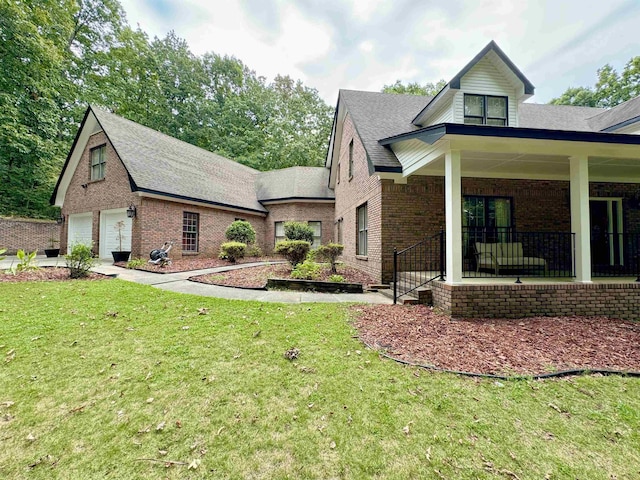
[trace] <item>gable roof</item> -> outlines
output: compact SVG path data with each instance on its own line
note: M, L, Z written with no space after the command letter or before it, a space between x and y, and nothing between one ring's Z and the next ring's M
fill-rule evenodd
M333 191L328 187L329 169L325 168L297 166L273 171L259 172L256 181L256 189L258 201L266 203L270 201L303 199L310 200L333 200L335 196Z
M606 111L600 108L560 105L526 103L522 103L518 106L519 120L519 126L523 128L534 128L558 130L585 131L594 131L590 123L589 118Z
M635 97L612 108L605 110L601 113L592 117L589 121L590 125L595 129L601 131L611 131L625 126L640 121L640 97Z
M258 180L261 172L239 163L98 108L89 106L51 198L51 204L61 205L72 175L89 135L102 130L109 140L128 173L132 191L144 192L170 198L199 202L215 206L239 209L256 213L266 213L264 206L259 202L257 192L259 185L266 189L271 181L277 185L280 181L277 171L268 172L274 174ZM306 198L304 188L300 187L299 192L301 198ZM307 167L313 169L326 170L321 167Z
M516 79L522 83L522 89L523 96L520 100L530 97L534 94L535 88L532 84L516 66L499 47L493 39L429 101L423 107L415 116L412 120L412 123L417 126L421 126L430 113L439 108L440 104L453 96L454 92L461 89L461 79L484 58L491 53L501 61Z
M376 171L395 170L401 165L391 150L380 145L377 140L419 129L411 123L412 116L433 97L425 96L344 90L340 90L339 101L343 103L351 117L358 135L364 146L371 169Z

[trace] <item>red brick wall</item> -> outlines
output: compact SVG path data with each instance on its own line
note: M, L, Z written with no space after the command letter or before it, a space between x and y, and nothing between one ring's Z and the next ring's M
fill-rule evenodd
M67 243L68 215L87 212L93 212L93 233L94 251L99 251L99 232L100 210L127 208L130 204L139 205L139 197L131 192L127 172L112 146L102 131L90 137L66 193L62 213L67 219L62 229L61 242L61 251L66 253ZM106 144L105 178L101 180L90 181L90 149ZM138 222L134 220L132 235L132 252L137 255L140 250L140 231ZM86 188L81 187L86 184Z
M175 242L171 254L174 258L182 254L181 241L182 243L183 212L199 213L198 248L198 253L185 252L187 256L197 255L209 257L217 257L222 243L226 242L225 233L228 226L238 217L250 222L256 231L256 241L261 248L265 249L265 224L262 216L222 210L185 204L181 203L143 197L140 205L135 223L139 223L142 233L142 247L140 256L146 258L151 250L160 248L165 241L173 240Z
M335 207L335 222L342 218L343 242L345 246L342 260L365 271L375 279L380 280L382 271L382 254L384 246L382 240L382 207L381 182L375 174L370 176L366 157L366 153L353 125L351 118L348 114L345 119L339 157L340 181L335 187L336 202ZM360 257L356 255L357 222L356 208L367 201L368 219L368 252L366 257ZM354 168L353 177L349 179L349 165L348 158L349 144L353 138L353 148Z
M571 315L592 316L596 315L633 320L640 320L640 283L614 284L579 284L575 283L544 285L537 284L479 285L452 286L438 281L432 283L433 299L434 305L457 318L520 318L536 316L567 316Z
M270 204L266 207L269 211L265 221L265 234L266 244L265 253L271 252L275 244L275 222L286 221L320 221L322 232L322 244L335 240L334 227L334 203L293 202L289 203Z
M29 252L37 250L40 255L44 254L44 250L50 247L50 239L52 238L59 242L61 228L55 221L20 219L6 218L0 217L0 249L7 249L6 255L13 255L20 249ZM54 243L54 248L58 248L60 243Z

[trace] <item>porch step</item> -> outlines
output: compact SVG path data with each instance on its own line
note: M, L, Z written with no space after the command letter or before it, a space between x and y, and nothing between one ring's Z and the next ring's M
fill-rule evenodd
M387 289L387 291L390 287L390 285L388 284L370 284L365 287L365 291L372 292L378 292Z
M427 286L423 287L420 287L413 291L399 297L397 301L401 304L420 304L433 305L433 294L431 288ZM386 296L393 299L393 281L391 287L388 291L379 291ZM399 282L399 291L402 291L402 282Z

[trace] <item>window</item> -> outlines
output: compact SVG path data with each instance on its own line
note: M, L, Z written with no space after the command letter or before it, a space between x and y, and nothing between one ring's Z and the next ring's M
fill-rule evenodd
M313 249L319 247L322 243L322 233L321 222L319 221L309 221L308 224L314 231L314 235L312 245Z
M361 206L357 208L357 232L358 232L356 249L357 255L367 256L368 230L368 225L367 202Z
M349 144L348 151L348 158L349 174L349 178L353 177L354 166L353 155L353 139L352 139Z
M280 222L275 222L275 241L276 245L279 241L283 241L286 240L285 234L284 231L284 222L282 221L278 221Z
M321 225L321 221L308 221L307 223L314 231L314 235L312 245L312 247L316 248L321 245L322 241L322 237L321 232L322 232ZM280 222L275 222L275 243L286 240L283 221L278 221Z
M91 173L90 180L99 180L105 178L106 149L106 145L102 145L102 146L92 149L90 153L91 157Z
M342 244L343 244L343 225L342 227L343 219L341 218L336 222L337 228L337 243Z
M507 97L480 95L464 94L464 124L470 124L500 126L505 126L508 124L507 119Z
M466 248L471 247L474 242L490 243L495 242L506 242L510 241L512 233L512 199L505 197L477 196L465 196L463 204L463 219L464 243Z
M341 166L339 162L338 161L337 168L336 180L339 185L340 182L340 172Z
M198 252L198 237L199 217L198 213L183 212L183 225L182 246L182 250L188 252Z

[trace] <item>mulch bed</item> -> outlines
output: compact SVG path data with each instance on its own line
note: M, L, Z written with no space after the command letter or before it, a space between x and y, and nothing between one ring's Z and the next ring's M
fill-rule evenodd
M290 278L291 266L288 264L280 264L264 266L250 267L218 273L193 277L189 280L207 284L245 288L251 288L260 289L265 288L268 278ZM337 270L339 275L343 275L345 282L352 283L359 283L366 285L375 283L373 279L365 273L355 268L343 266L338 266ZM331 275L330 269L327 265L322 271L321 276L316 280L323 281L327 281Z
M171 265L161 267L147 262L143 265L135 268L137 270L147 271L155 273L175 273L196 270L221 267L235 265L229 261L216 258L195 257L193 258L188 258L172 259ZM279 260L272 257L248 257L236 262L236 264L250 263ZM120 267L126 268L127 262L118 262L113 265Z
M69 269L62 267L44 267L37 270L31 271L16 272L15 274L0 272L0 283L12 283L36 281L64 281L71 280L69 276ZM101 280L110 279L111 277L97 273L90 272L88 276L81 280Z
M603 317L538 317L514 320L498 319L458 320L425 306L372 306L352 306L356 326L363 341L374 348L384 350L392 357L415 363L448 370L501 375L534 375L574 369L640 371L640 322L625 321Z

